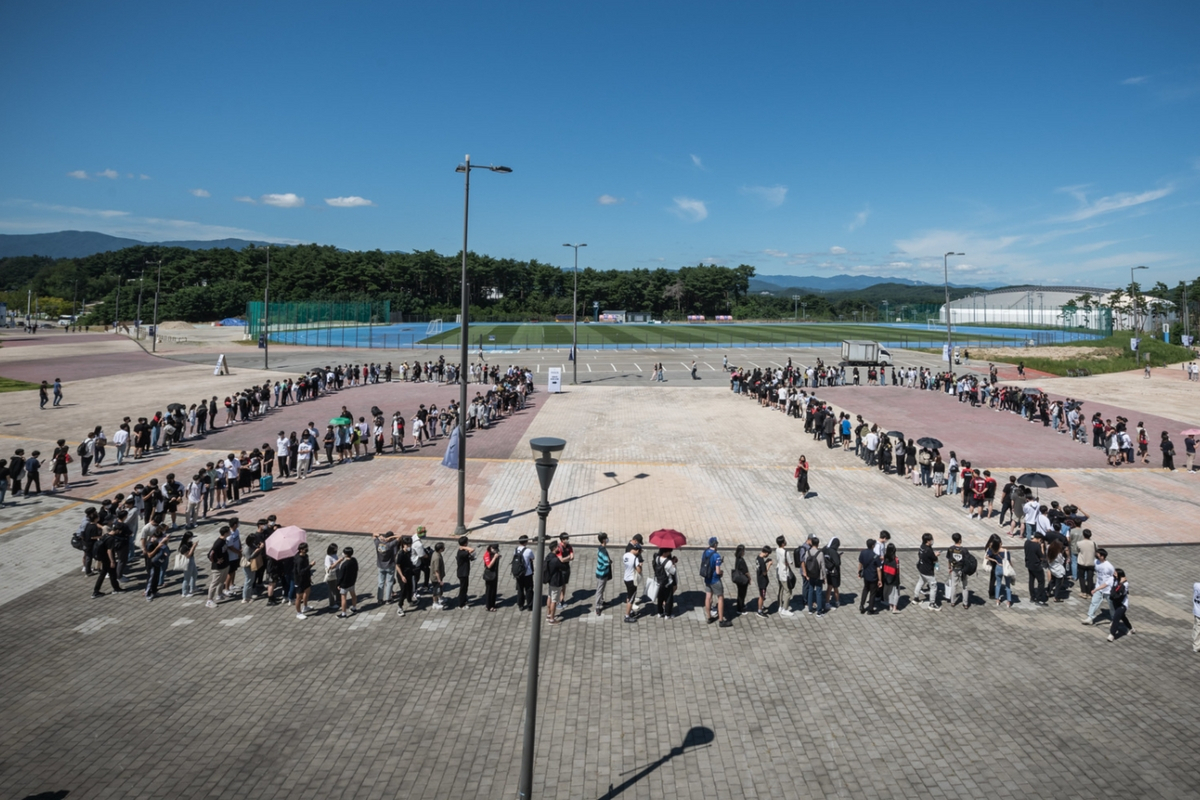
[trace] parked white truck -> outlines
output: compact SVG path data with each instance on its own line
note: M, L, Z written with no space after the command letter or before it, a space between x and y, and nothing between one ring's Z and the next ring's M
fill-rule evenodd
M878 342L863 340L843 340L842 345L841 360L845 365L892 366L894 362L888 350L882 347Z

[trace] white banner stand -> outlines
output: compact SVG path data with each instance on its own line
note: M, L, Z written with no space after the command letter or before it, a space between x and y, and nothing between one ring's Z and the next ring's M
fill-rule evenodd
M230 375L225 355L224 354L220 354L216 365L214 369L213 375Z
M548 392L553 393L561 393L561 377L562 369L557 367L552 367L548 369Z

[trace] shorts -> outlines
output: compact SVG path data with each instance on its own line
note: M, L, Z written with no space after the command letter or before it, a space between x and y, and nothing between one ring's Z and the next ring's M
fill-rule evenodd
M339 594L342 596L350 596L353 590L353 587L339 587Z
M635 582L626 580L624 582L629 602L633 602L636 598L637 590Z
M723 580L718 579L707 586L707 591L715 597L723 597L724 593Z
M235 576L237 575L237 571L241 563L239 559L230 561L228 569L228 573Z

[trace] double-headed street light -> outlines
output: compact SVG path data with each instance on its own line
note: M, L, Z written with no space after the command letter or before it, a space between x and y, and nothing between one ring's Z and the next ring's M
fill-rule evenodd
M465 419L467 402L468 348L468 330L469 304L467 266L470 170L475 169L484 169L499 173L511 173L512 169L506 166L482 165L471 165L469 154L465 156L464 163L457 166L455 171L464 174L465 183L464 192L463 242L461 268L461 295L460 368L459 372L460 392L460 405L457 413L459 437L458 448L458 484L456 537L465 535L466 441Z
M953 256L963 256L965 253L948 252L944 254L944 276L945 298L946 317L947 347L946 359L951 372L953 368L953 351L951 333L951 316L950 299L948 281L948 257Z
M572 317L573 325L572 352L573 372L572 385L577 385L577 379L578 375L577 368L578 359L577 344L577 313L578 305L577 301L578 279L578 249L581 247L587 247L586 243L579 244L565 244L562 246L574 248L574 280Z
M264 352L264 370L269 369L269 291L270 269L270 247L269 243L265 245L256 245L252 242L249 248L266 249L266 277L264 291L264 304L261 335Z
M535 464L541 491L537 512L539 518L537 542L533 580L536 597L531 610L531 627L528 660L524 733L518 799L529 800L532 796L532 789L538 682L542 596L542 581L546 532L546 521L551 508L548 501L548 492L559 461L554 457L566 447L566 441L551 437L541 437L530 440L530 445L535 455Z
M157 268L157 278L154 302L152 333L152 352L156 352L156 346L158 331L158 315L159 295L161 287L161 271L162 259L156 261L145 261L146 266L155 265Z

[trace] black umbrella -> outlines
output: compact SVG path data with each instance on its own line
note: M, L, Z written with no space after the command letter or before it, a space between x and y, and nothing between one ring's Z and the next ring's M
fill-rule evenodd
M1043 473L1038 473L1027 473L1019 476L1018 483L1029 487L1040 488L1054 488L1058 486L1055 480L1050 476Z
M1022 392L1026 395L1038 395L1042 394L1042 390L1035 388L1027 388Z
M174 412L178 410L182 410L186 408L185 404L177 403L172 403L167 406L167 410L170 412Z
M894 437L903 440L905 435L899 431L888 431L886 435L890 437Z
M931 449L940 449L944 447L943 443L941 441L931 437L924 437L917 440L916 444L924 448Z

